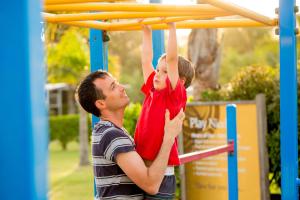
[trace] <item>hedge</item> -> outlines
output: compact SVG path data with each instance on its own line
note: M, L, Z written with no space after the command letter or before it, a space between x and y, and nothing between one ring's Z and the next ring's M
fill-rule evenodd
M49 127L50 141L57 140L61 143L62 149L67 149L67 144L72 141L78 141L79 135L79 116L78 114L75 114L71 115L66 115L50 116L49 119ZM135 129L136 123L140 113L141 107L142 106L138 103L134 104L131 104L126 108L124 116L124 128L129 132L131 136L133 136ZM89 116L88 124L88 128L89 137L91 134L91 116Z
M67 147L68 142L76 140L77 141L78 141L79 129L79 115L60 115L56 116L50 116L49 121L49 127L50 141L57 140L61 143L62 148L65 150Z

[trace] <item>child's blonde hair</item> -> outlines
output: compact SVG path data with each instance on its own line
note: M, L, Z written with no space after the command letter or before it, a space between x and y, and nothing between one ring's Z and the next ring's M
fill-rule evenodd
M178 71L180 79L182 79L185 81L185 85L184 83L185 88L188 88L190 86L195 74L194 68L191 62L183 57L182 56L178 56ZM166 59L166 54L164 54L158 59L158 64L162 59Z

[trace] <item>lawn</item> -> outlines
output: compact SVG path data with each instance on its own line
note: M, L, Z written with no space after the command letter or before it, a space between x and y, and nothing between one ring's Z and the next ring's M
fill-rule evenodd
M57 142L51 142L49 149L50 153L49 168L49 191L48 195L50 200L84 200L93 199L93 183L92 166L79 167L79 148L78 143L74 142L68 144L68 149L65 151L62 150L60 146Z

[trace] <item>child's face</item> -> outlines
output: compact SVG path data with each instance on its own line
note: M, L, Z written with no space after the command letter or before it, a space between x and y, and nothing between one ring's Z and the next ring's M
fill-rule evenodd
M157 90L161 90L165 88L166 88L167 69L166 64L166 60L165 58L160 60L157 66L156 73L153 80L153 84L155 89Z

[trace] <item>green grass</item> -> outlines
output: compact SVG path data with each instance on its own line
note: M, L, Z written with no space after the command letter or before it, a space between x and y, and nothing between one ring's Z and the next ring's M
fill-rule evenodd
M68 144L68 150L64 151L61 148L58 142L52 142L49 147L50 154L49 167L49 191L48 195L50 200L82 200L93 199L93 172L91 166L79 167L79 148L78 143L74 142Z

